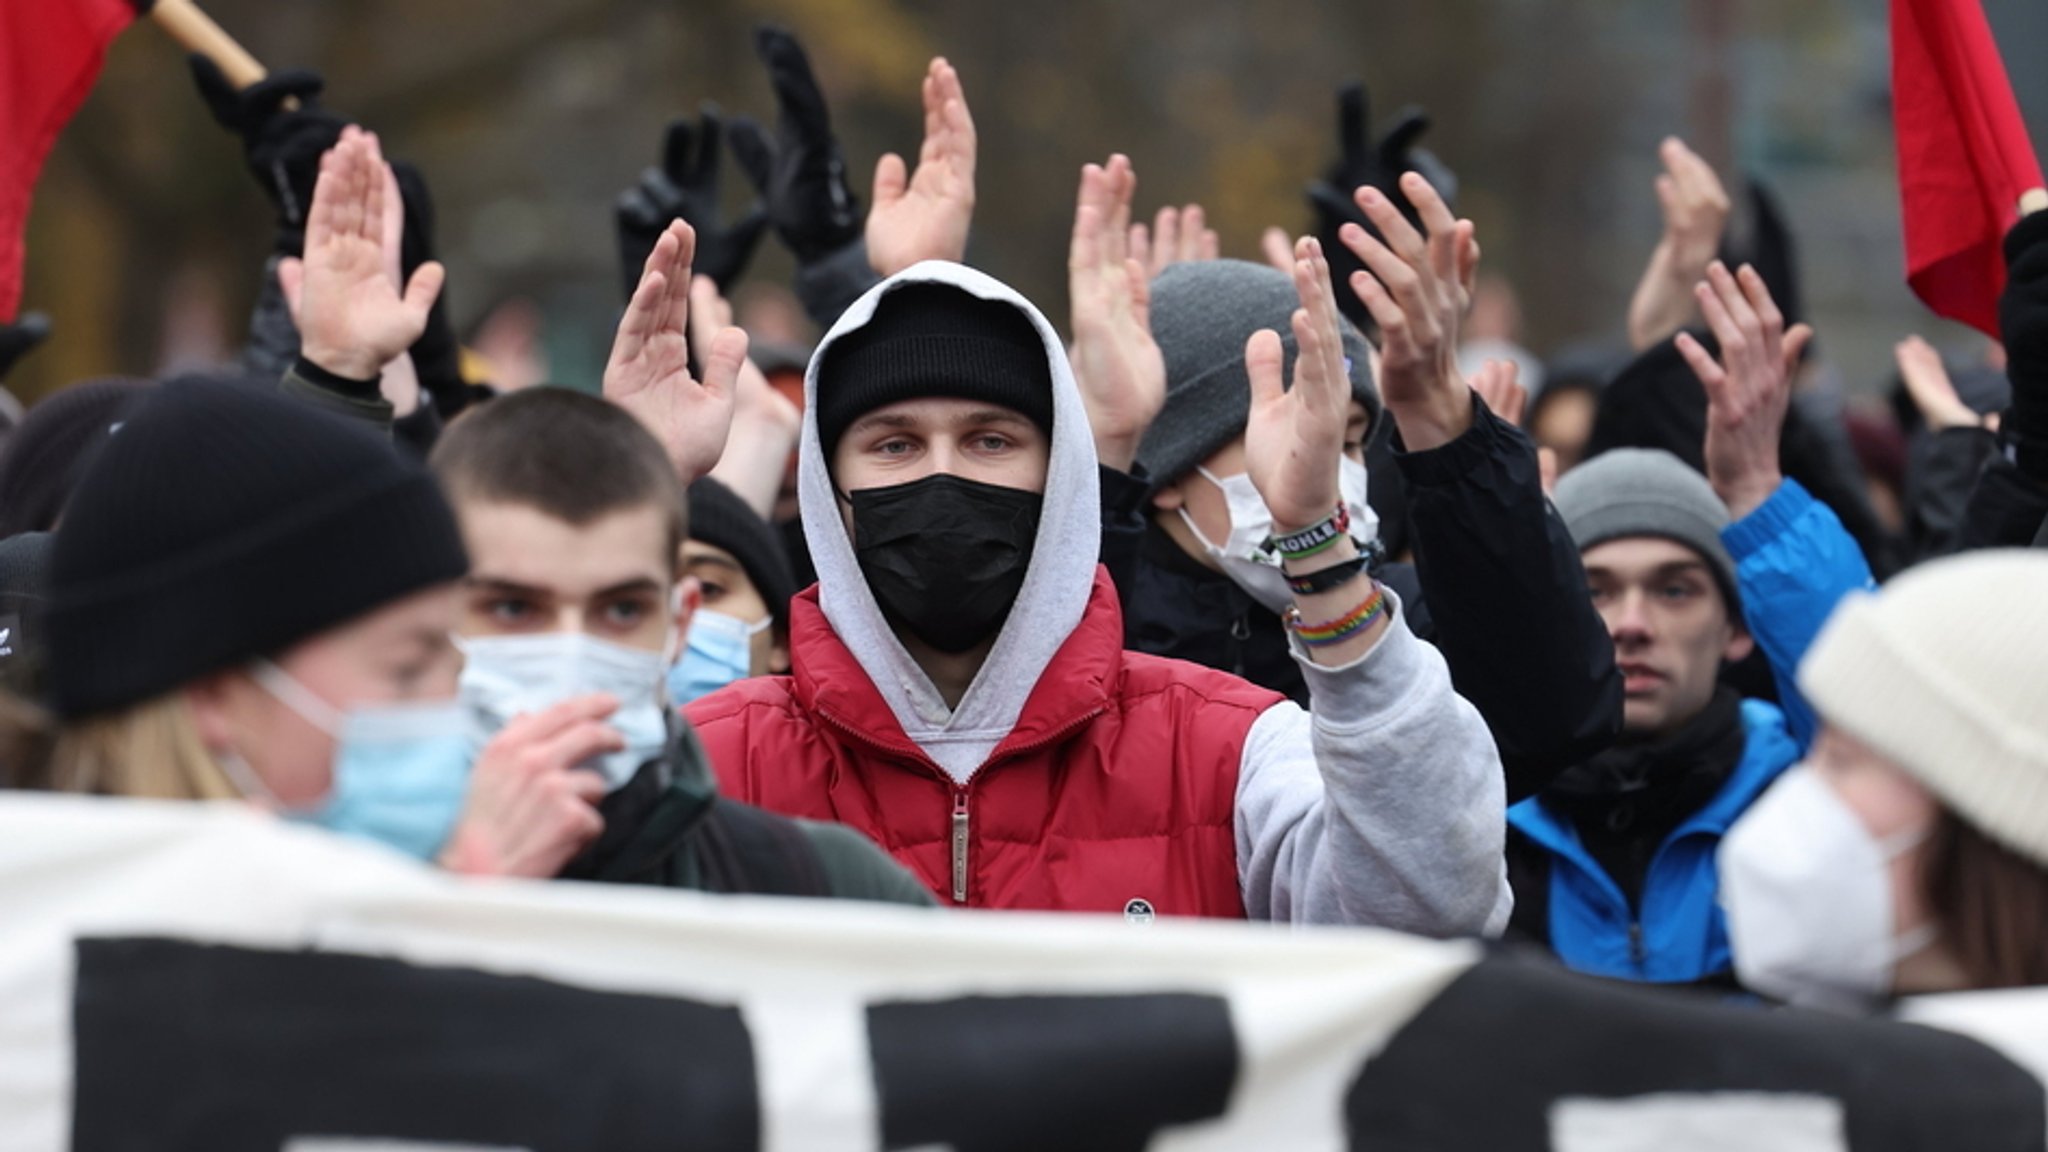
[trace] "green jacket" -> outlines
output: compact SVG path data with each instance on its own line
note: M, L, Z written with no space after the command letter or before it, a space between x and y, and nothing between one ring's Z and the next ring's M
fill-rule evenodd
M936 901L921 883L863 835L844 826L792 819L719 796L703 751L689 725L676 722L665 756L647 762L626 785L611 793L599 807L606 826L599 839L568 865L561 878L649 885L726 893L813 896L930 906Z

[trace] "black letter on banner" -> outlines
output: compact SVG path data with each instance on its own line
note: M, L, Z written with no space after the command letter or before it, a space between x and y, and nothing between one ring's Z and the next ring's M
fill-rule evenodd
M751 1041L737 1009L669 998L590 991L545 981L342 954L261 951L157 939L80 940L74 1010L74 1152L276 1152L293 1136L355 1137L509 1147L544 1152L756 1152L760 1143L760 1114Z
M2048 1101L2040 1081L1974 1039L1922 1027L1797 1011L1764 1011L1661 990L1619 985L1516 959L1488 958L1461 976L1404 1025L1378 1055L1368 1060L1344 1102L1350 1148L1356 1152L1483 1148L1491 1152L1551 1152L1551 1106L1564 1099L1624 1100L1649 1095L1691 1095L1709 1101L1724 1093L1776 1094L1839 1100L1846 1118L1847 1146L1858 1152L1903 1152L1937 1147L1945 1152L2018 1152L2048 1143ZM1765 1133L1743 1134L1762 1143Z
M886 1003L870 1007L867 1018L886 1150L948 1144L955 1152L1021 1152L1060 1148L1069 1152L1140 1152L1163 1128L1221 1117L1227 1111L1241 1060L1227 1002L1220 997L1186 994L1153 995L973 997L946 1001Z

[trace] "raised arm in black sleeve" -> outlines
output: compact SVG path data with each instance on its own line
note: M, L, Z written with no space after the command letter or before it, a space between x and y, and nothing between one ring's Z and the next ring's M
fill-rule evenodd
M1999 434L2002 449L1980 476L1965 513L1958 550L1994 547L2026 547L2033 541L2048 513L2048 211L2037 211L2021 218L2007 234L2004 245L2008 277L1999 305L2000 323L2012 392L2011 408L2004 415Z
M1614 664L1613 642L1591 602L1578 550L1542 492L1537 455L1526 435L1492 414L1475 394L1473 426L1458 438L1433 450L1395 455L1410 501L1416 567L1434 626L1434 642L1446 659L1455 688L1483 714L1500 748L1510 804L1537 792L1562 770L1607 748L1622 725L1622 682Z

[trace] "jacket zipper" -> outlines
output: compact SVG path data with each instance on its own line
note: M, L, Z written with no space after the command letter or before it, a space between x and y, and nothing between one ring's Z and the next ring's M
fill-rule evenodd
M1629 946L1631 961L1640 975L1643 973L1647 957L1643 928L1639 920L1632 920L1629 927Z
M967 788L955 787L952 820L951 860L952 896L955 903L964 905L967 900L968 878L968 850L970 823Z
M968 892L969 837L971 828L967 787L954 783L950 846L951 895L956 904L966 904ZM906 748L875 739L848 722L826 711L816 709L816 714L844 733L872 747L909 759L932 774L952 783L951 777L913 746ZM1009 759L1042 749L1062 741L1103 714L1106 709L1098 707L1078 716L1043 736L1008 750L1004 758ZM983 770L994 765L993 760Z

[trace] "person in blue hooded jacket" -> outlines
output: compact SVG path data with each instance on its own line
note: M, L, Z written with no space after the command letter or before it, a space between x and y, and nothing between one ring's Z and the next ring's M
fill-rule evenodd
M1723 351L1718 362L1688 335L1678 344L1709 394L1704 477L1664 450L1618 449L1567 473L1556 491L1555 505L1580 550L1592 597L1612 637L1624 683L1624 735L1616 747L1568 770L1542 792L1509 809L1509 872L1516 899L1511 934L1542 943L1570 968L1607 977L1662 983L1734 984L1726 924L1718 900L1715 854L1730 825L1809 747L1817 726L1792 677L1798 662L1839 599L1873 583L1866 560L1832 511L1778 471L1777 439L1789 398L1788 368L1811 333L1801 325L1788 332L1761 279L1748 267L1733 275L1717 263L1700 289L1702 307ZM1761 646L1779 684L1781 704L1742 699L1719 678L1723 665L1742 658Z

